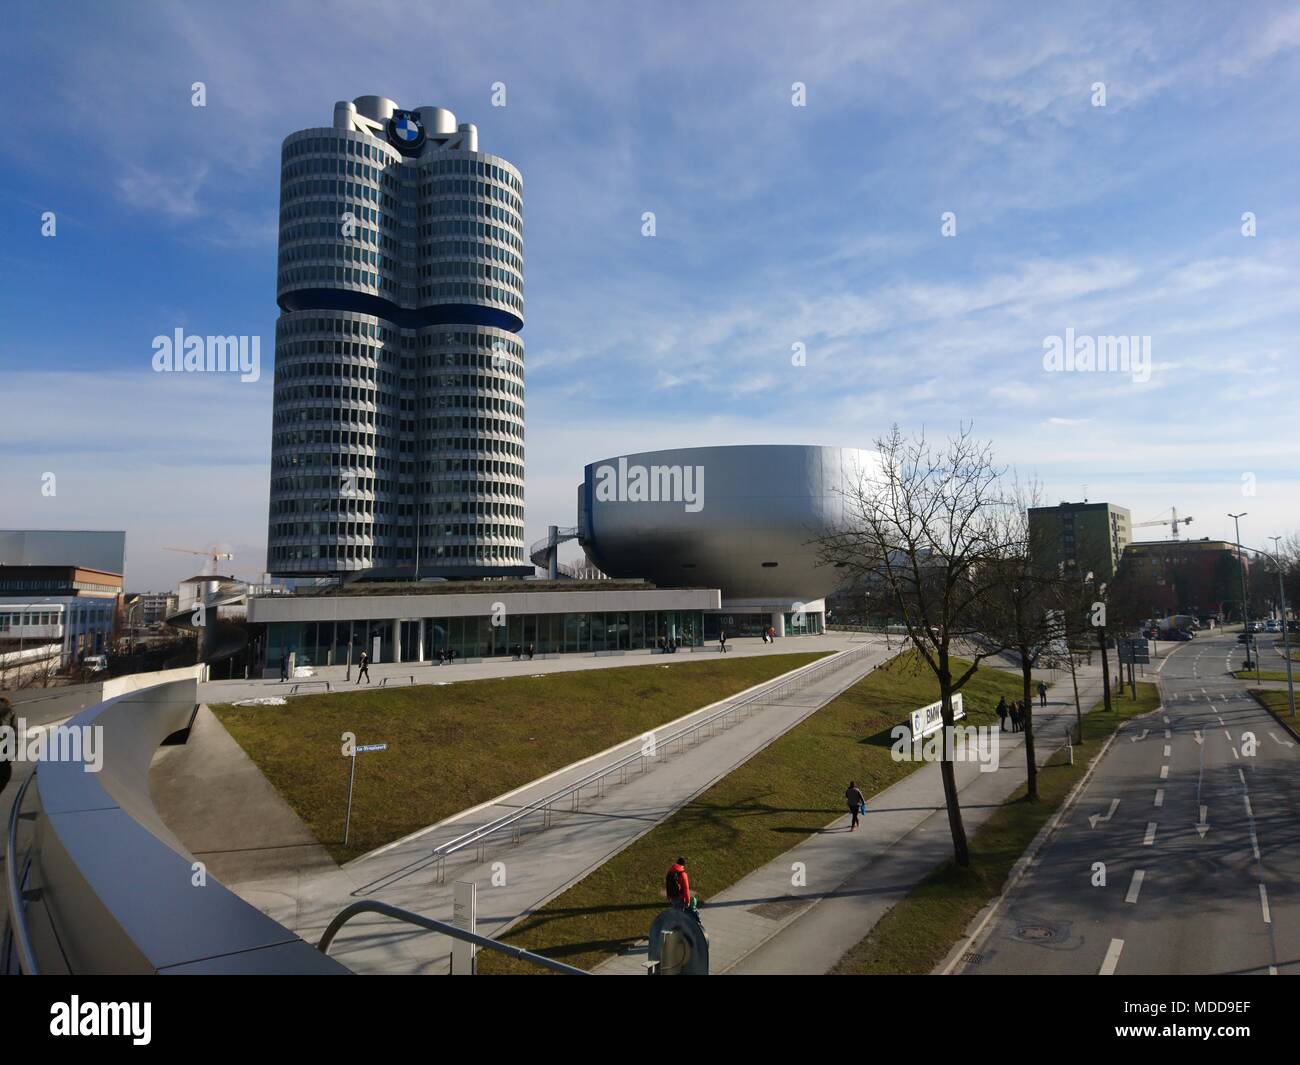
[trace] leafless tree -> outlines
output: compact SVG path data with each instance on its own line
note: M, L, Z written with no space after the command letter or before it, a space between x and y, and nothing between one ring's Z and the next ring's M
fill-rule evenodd
M1045 529L1031 525L1028 510L1041 505L1041 486L1035 481L1024 482L1014 477L1006 489L1009 506L998 512L998 526L994 538L999 554L990 564L1000 578L990 583L989 636L1010 650L1020 666L1024 712L1023 727L1027 773L1027 797L1034 802L1038 797L1033 715L1032 675L1035 667L1065 635L1063 623L1056 601L1057 568L1049 562L1055 544L1047 544Z
M954 724L953 696L971 679L982 660L1004 649L987 639L987 610L992 584L1001 578L995 562L1006 551L999 539L1005 528L1001 476L988 443L976 439L966 426L940 446L930 443L923 433L905 438L896 425L888 437L877 441L878 466L861 472L846 494L842 525L816 540L822 561L869 586L878 587L903 625L914 648L938 681L946 738ZM956 863L968 867L969 852L962 818L951 749L945 741L941 773Z

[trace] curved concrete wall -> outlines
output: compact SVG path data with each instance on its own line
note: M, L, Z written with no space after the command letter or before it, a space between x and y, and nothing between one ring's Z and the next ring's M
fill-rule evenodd
M124 692L84 711L67 723L69 727L99 729L102 770L86 772L87 750L77 759L41 763L23 809L35 812L28 888L39 888L39 895L25 904L24 911L38 966L43 973L106 974L192 973L346 973L344 968L207 876L206 885L194 886L193 858L161 821L148 793L148 770L156 749L170 736L188 729L196 710L198 668L151 675L155 683L141 688L139 678L123 678Z
M873 467L875 453L852 449L789 445L747 445L676 449L615 457L587 465L579 502L580 541L600 570L614 577L644 577L666 587L696 586L721 588L723 600L810 601L833 592L839 581L834 569L818 565L816 548L808 542L843 515L845 490ZM632 467L693 469L702 478L702 489L696 502L609 498L600 486L611 482L603 467L616 473L626 467L630 489Z

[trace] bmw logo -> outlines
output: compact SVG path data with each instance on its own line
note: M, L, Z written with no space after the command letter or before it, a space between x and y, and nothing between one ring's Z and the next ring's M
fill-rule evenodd
M417 115L410 111L394 111L387 125L388 140L404 154L412 154L421 148L427 135Z

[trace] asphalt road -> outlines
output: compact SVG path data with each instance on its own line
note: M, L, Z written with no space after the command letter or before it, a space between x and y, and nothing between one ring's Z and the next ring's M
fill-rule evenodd
M1300 745L1227 672L1244 658L1234 633L1181 643L1146 673L1157 667L1164 708L1125 725L1062 824L975 943L965 974L1300 974ZM1105 883L1101 885L1098 863L1104 863Z

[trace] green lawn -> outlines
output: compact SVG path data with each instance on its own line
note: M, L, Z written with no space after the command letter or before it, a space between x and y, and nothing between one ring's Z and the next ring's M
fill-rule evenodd
M1245 681L1287 681L1287 675L1285 670L1272 671L1268 670L1262 670L1257 673L1253 670L1238 670L1233 673L1234 678ZM1294 675L1295 679L1300 680L1300 669Z
M283 707L212 706L221 722L337 861L345 861L742 690L823 657L821 652L710 660L685 658L679 662L526 676L296 697ZM350 760L341 755L343 732L353 732L359 744L388 742L388 751L359 754L349 847L342 847Z
M1102 743L1124 720L1155 710L1160 704L1157 685L1139 681L1137 699L1113 697L1111 713L1104 712L1101 701L1084 717L1085 746L1075 748L1075 765L1068 765L1060 751L1038 772L1039 801L1029 803L1023 786L970 837L971 865L964 870L950 860L938 868L884 916L869 935L848 952L832 972L842 975L928 974L944 959L979 911L1001 891L1011 869L1100 751Z
M1293 730L1300 727L1300 718L1295 718L1291 716L1288 692L1284 690L1278 690L1250 689L1250 694L1284 724L1289 726Z
M844 813L843 795L847 781L854 778L868 798L920 767L921 763L893 761L889 729L907 720L909 712L938 698L934 675L910 654L893 659L749 760L683 808L511 930L505 941L588 969L646 936L651 920L664 906L662 887L663 873L677 853L687 856L692 887L705 901L791 848ZM962 691L970 724L987 724L997 720L992 709L1002 693L1012 700L1021 694L1019 677L991 669L978 672ZM479 955L480 973L539 973L543 971L485 951Z

